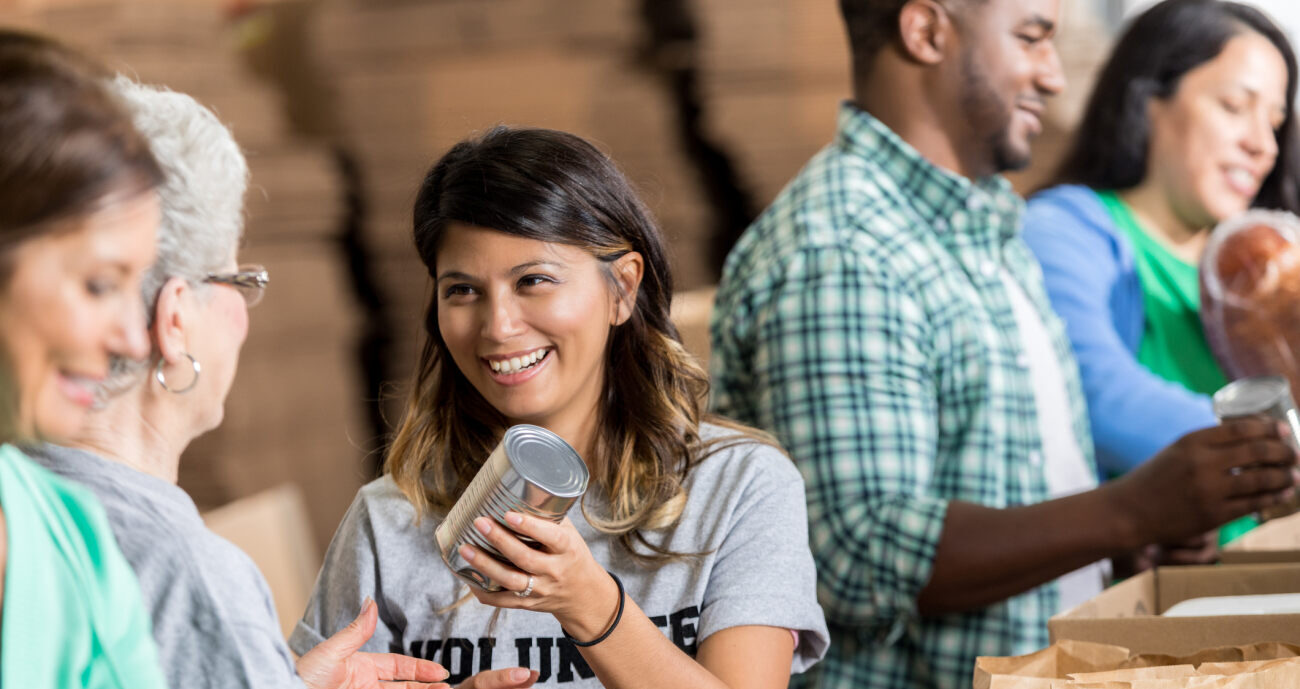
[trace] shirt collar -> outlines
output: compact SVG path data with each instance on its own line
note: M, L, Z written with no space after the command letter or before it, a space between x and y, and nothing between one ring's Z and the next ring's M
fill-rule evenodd
M45 443L20 448L31 458L51 471L75 482L86 484L94 488L120 493L126 501L139 505L142 500L155 507L167 510L172 517L200 518L195 504L190 496L177 485L85 450Z
M1017 232L1023 202L1003 175L990 175L974 181L933 164L882 122L850 101L845 101L841 106L838 118L836 144L847 152L867 159L885 170L925 223L935 231L953 237L952 243L987 242L1000 246L1010 240ZM953 222L963 215L985 218L992 214L1000 214L1000 222ZM966 228L986 236L967 236Z

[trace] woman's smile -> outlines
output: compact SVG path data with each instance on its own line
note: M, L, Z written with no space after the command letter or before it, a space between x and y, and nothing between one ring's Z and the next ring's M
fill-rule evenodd
M495 355L483 357L482 361L491 370L491 378L497 383L509 386L518 385L533 379L550 363L554 349L549 347L543 347L504 355Z

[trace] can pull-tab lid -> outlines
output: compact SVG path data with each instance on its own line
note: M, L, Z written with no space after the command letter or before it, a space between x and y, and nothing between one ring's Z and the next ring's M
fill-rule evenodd
M517 473L527 481L558 497L578 497L585 493L589 478L587 466L573 448L555 433L537 426L523 424L510 427L505 434L504 443L507 457Z
M1213 405L1216 415L1222 418L1231 418L1268 412L1281 400L1290 401L1290 387L1284 376L1258 376L1239 379L1229 384L1215 393L1213 397Z

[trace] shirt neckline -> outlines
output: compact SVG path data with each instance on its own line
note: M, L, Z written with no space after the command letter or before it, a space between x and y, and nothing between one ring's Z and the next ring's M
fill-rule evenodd
M1175 262L1179 266L1194 272L1198 271L1198 266L1173 253L1166 245L1151 234L1141 223L1133 212L1131 208L1115 190L1103 190L1095 192L1116 223L1135 245L1140 245L1142 249L1159 254L1162 260Z
M896 186L925 224L942 234L950 235L961 234L948 232L950 221L960 213L1000 213L1017 218L1022 202L1004 176L995 174L972 180L934 164L882 122L850 100L841 104L837 125L836 144L846 152L888 170L886 178ZM1000 246L1014 237L1019 227L1017 222L977 222L973 227L989 227L988 236L967 234L967 238Z
M179 513L187 518L202 520L193 499L178 485L83 449L45 443L27 448L30 457L50 470L71 480L98 487L119 489L128 494L142 496L151 503Z

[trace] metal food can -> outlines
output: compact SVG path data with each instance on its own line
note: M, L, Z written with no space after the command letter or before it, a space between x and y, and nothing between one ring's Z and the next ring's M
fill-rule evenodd
M589 472L583 460L569 444L551 431L533 425L516 425L507 430L502 440L491 453L467 488L434 533L442 559L453 572L490 592L500 591L504 588L473 568L459 555L459 548L466 544L473 545L504 562L508 562L473 525L475 519L486 516L508 529L504 516L507 511L519 512L557 523L563 520L570 507L584 494L588 484ZM538 547L530 538L518 535L523 542Z
M1300 415L1297 411L1288 380L1284 376L1274 375L1242 378L1232 382L1215 393L1212 399L1214 412L1219 421L1252 416L1265 416L1286 423L1289 432L1286 442L1300 454ZM1294 513L1300 505L1291 503L1276 506L1260 512L1261 519L1271 519Z

